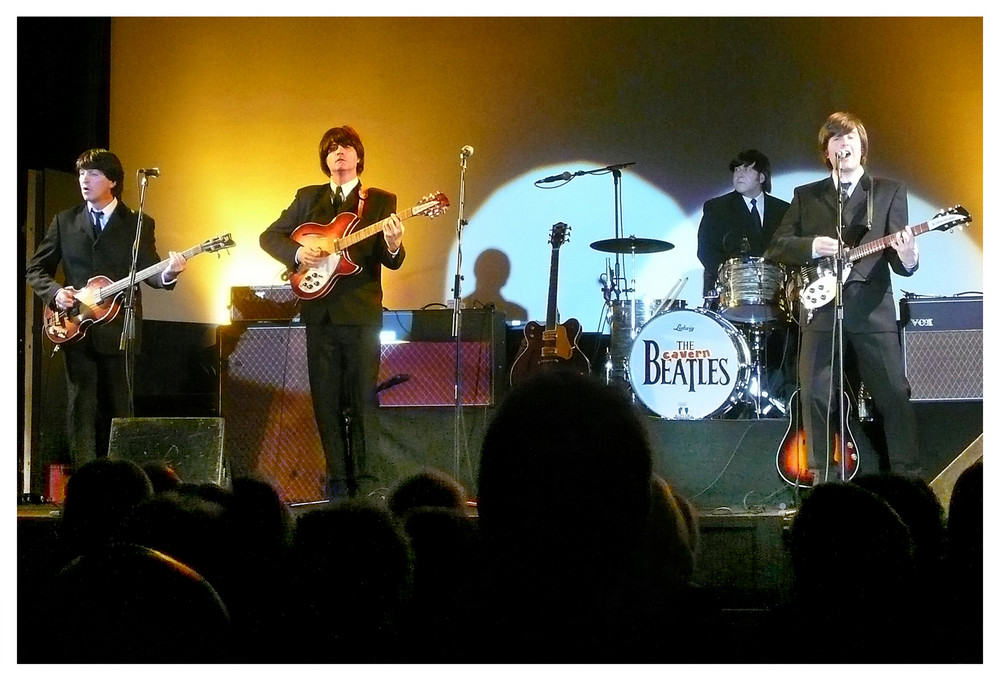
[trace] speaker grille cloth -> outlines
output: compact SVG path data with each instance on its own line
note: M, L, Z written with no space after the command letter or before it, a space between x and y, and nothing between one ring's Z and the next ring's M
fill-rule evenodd
M983 332L979 329L966 330L907 332L904 337L906 374L911 386L911 400L944 400L983 399Z
M305 330L299 327L251 328L246 329L228 360L222 402L226 424L226 449L234 474L257 474L275 485L281 497L290 503L323 499L326 465L314 417L305 356Z

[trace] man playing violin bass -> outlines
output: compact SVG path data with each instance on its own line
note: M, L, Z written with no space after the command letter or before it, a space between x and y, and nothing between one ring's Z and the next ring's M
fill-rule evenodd
M895 473L920 476L915 414L909 401L909 386L904 372L890 272L909 277L918 267L918 254L913 233L908 226L907 188L900 182L868 175L865 167L869 149L867 132L859 117L843 111L830 115L818 132L820 155L831 175L826 179L795 188L792 202L764 257L791 265L809 265L814 259L837 254L838 169L843 198L843 238L847 249L891 235L890 249L855 262L843 287L845 357L856 360L859 377L869 391L883 420L889 460ZM837 419L828 422L832 383L837 384L833 373L835 304L831 303L814 309L800 311L802 335L799 366L803 423L807 439L810 469L819 471L818 481L836 478L837 470L831 462L827 473L828 432L837 428Z
M330 182L300 188L288 208L259 236L261 248L293 271L301 264L320 268L328 255L314 246L302 246L290 236L300 224L311 223L325 225L346 211L361 217L355 231L388 218L382 234L360 242L347 249L350 259L362 269L352 275L343 277L323 296L301 301L301 317L306 327L307 362L315 416L328 467L327 496L332 499L353 496L376 486L375 468L370 458L378 452L366 444L365 430L371 433L377 405L375 389L379 370L383 291L381 281L381 268L398 269L404 260L403 224L396 215L397 197L385 190L361 187L360 178L365 162L364 147L357 132L348 125L329 129L319 142L319 166ZM349 420L351 450L348 457L345 436L345 418Z
M90 278L97 276L122 279L129 275L138 216L120 200L123 192L124 170L117 156L106 149L90 149L79 156L76 166L83 202L56 215L26 269L26 281L45 303L59 310L69 310L76 305L75 292L86 287ZM94 324L82 338L60 346L64 351L68 398L67 416L70 447L74 467L108 454L111 418L129 416L125 353L119 349L124 315L120 314L105 324ZM136 269L142 270L159 262L154 239L155 222L150 216L144 215ZM178 276L187 267L184 255L170 251L167 269L144 280L152 287L172 289ZM134 303L137 325L141 318L141 289L137 288ZM54 278L61 263L66 284L59 284Z

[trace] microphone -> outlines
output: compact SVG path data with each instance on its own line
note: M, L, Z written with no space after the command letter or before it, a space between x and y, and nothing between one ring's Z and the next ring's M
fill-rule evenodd
M598 282L601 286L604 297L606 302L610 302L611 292L611 288L609 285L609 279L607 273L603 273L598 277Z
M140 168L137 172L148 177L157 177L161 174L159 168Z
M542 183L546 183L560 181L566 181L570 180L573 176L573 174L567 171L557 175L550 176L538 181L538 182Z
M464 145L461 150L461 158L467 158L471 157L474 153L474 148L470 145Z
M851 155L851 151L848 147L840 150L836 152L836 157L842 159L849 157Z

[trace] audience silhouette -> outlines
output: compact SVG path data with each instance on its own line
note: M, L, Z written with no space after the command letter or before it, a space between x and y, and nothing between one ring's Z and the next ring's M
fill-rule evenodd
M163 466L102 459L88 463L70 478L61 524L18 523L18 658L20 662L137 663L652 662L981 663L983 658L983 461L965 470L954 487L945 526L943 508L923 481L890 475L863 476L850 483L827 483L814 488L794 517L788 543L794 583L788 602L750 618L723 611L695 582L699 560L699 530L696 509L652 471L652 457L643 419L621 392L587 377L555 368L520 383L499 406L482 443L477 505L469 505L462 484L444 471L428 469L397 483L385 503L365 499L339 502L293 516L270 483L237 477L230 488L182 482ZM771 639L799 632L778 647ZM46 627L44 639L28 633Z

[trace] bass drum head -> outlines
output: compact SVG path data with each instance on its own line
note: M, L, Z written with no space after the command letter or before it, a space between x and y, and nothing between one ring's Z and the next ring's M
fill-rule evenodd
M629 380L634 393L647 408L665 419L702 419L722 414L738 403L747 386L750 372L750 353L746 340L732 324L713 312L699 310L672 310L650 320L637 334L629 354Z

